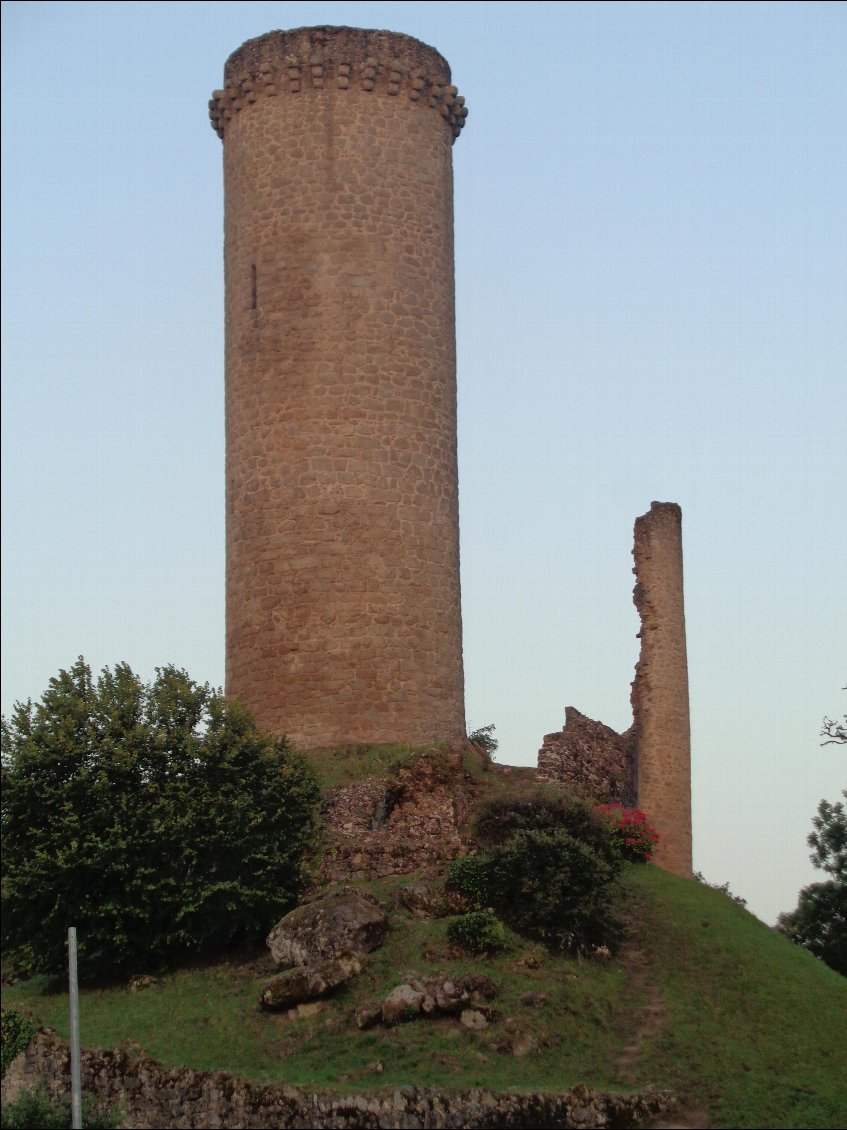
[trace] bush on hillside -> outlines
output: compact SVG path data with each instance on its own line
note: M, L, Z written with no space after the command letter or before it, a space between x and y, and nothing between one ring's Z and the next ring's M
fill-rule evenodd
M68 925L78 927L80 978L141 972L187 955L214 952L259 938L296 900L320 790L310 769L286 744L259 733L247 710L173 667L162 668L147 686L124 663L103 671L96 683L82 658L68 671L60 671L38 703L17 704L10 719L2 722L3 944L18 968L31 972L61 973L66 965L65 942Z
M502 922L493 914L485 910L475 910L452 920L448 925L447 937L451 945L475 953L493 952L504 948L506 944L506 933Z
M16 1010L3 1008L0 1014L0 1077L4 1076L9 1066L19 1053L25 1050L36 1030L36 1026L31 1019Z
M489 899L489 891L492 885L491 864L488 858L482 853L457 857L448 866L445 881L445 888L459 893L472 908L479 909L485 906Z
M605 804L597 807L596 811L608 822L612 832L612 839L623 859L629 862L647 862L651 859L654 848L659 839L658 833L649 824L645 813L637 809L625 809L619 804Z
M475 909L490 908L519 933L540 939L553 949L584 953L600 946L615 947L622 932L614 911L614 882L622 863L613 825L587 803L555 790L540 789L528 794L498 796L484 804L476 821L476 835L485 850L453 861L448 868L445 886L460 893Z
M540 940L553 949L581 953L602 946L614 949L619 941L620 925L614 912L614 881L619 871L619 863L609 861L590 844L577 839L564 829L541 830L527 829L515 833L501 846L490 850L488 854L496 880L489 893L491 906L518 932Z
M545 831L564 830L577 840L589 846L613 867L619 866L620 860L614 837L610 833L609 824L591 803L551 787L543 786L530 791L512 794L507 793L488 801L482 805L476 820L475 835L480 844L486 847L502 844L514 833L526 830Z
M23 1091L14 1101L4 1103L0 1116L0 1130L70 1130L72 1125L71 1102L54 1100L42 1092ZM114 1130L123 1121L118 1113L91 1102L87 1096L83 1096L83 1130Z

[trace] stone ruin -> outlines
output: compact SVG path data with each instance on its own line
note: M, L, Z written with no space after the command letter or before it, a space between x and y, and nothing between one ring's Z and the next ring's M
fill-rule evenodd
M692 877L692 860L690 764L690 732L680 507L676 504L652 502L650 511L636 519L633 555L636 582L632 596L641 619L641 648L631 692L633 724L623 735L568 706L564 730L545 736L538 758L538 779L559 785L576 786L600 803L615 803L644 810L661 836L653 855L656 864L683 877Z
M225 192L227 517L227 694L243 699L263 728L308 749L359 743L459 744L465 734L458 543L452 149L468 114L444 58L408 35L350 28L317 27L271 32L245 43L225 62L224 83L208 104L212 126L223 142ZM679 506L655 502L635 523L635 601L642 619L641 652L632 689L633 725L623 736L568 707L565 729L545 737L539 757L538 779L579 787L599 799L643 806L661 833L656 862L684 876L691 873L689 725ZM334 878L391 873L449 857L461 850L462 801L444 783L406 781L399 800L388 783L372 780L332 794L326 821L335 836Z

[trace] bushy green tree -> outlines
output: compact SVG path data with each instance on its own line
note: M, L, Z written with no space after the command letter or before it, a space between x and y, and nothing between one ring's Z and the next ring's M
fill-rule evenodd
M830 803L822 799L813 822L813 830L808 837L808 844L813 849L811 860L815 867L832 876L828 881L810 885L800 892L797 909L779 916L777 929L842 975L847 976L847 812L842 802ZM847 789L842 793L847 801Z
M22 969L56 973L64 969L66 927L78 926L80 975L87 978L143 971L185 954L210 953L260 937L296 899L320 790L310 769L286 744L259 733L247 710L173 667L165 667L146 685L124 663L103 671L96 681L82 657L69 671L60 671L38 703L17 704L10 719L2 722L3 945Z

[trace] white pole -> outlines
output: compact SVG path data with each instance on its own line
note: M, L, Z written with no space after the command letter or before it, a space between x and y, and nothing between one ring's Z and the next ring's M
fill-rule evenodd
M71 1087L71 1130L82 1130L81 1064L79 1018L79 999L77 969L77 939L75 927L69 927L68 932L68 945L70 1016Z

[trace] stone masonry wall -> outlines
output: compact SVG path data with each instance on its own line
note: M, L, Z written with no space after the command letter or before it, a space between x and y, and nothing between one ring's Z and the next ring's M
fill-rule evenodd
M184 1068L168 1070L146 1056L132 1057L122 1051L83 1050L82 1057L82 1083L84 1091L111 1107L119 1107L125 1116L121 1124L127 1130L190 1130L202 1128L277 1130L400 1128L519 1128L531 1126L584 1127L632 1126L673 1106L673 1096L666 1092L621 1095L595 1092L580 1084L566 1093L504 1093L478 1088L460 1091L404 1086L369 1093L308 1091L283 1083L259 1084L222 1072L207 1072ZM44 1087L53 1098L66 1099L70 1090L69 1046L48 1033L38 1033L5 1074L2 1087L4 1103L13 1100L21 1091Z
M588 718L572 707L567 707L565 713L565 726L563 730L545 736L538 758L537 780L559 785L569 786L599 803L619 803L629 808L635 804L635 779L631 756L630 732L622 735L602 723Z
M459 753L446 765L437 759L417 758L411 765L401 768L391 780L371 778L331 789L322 821L327 843L318 877L322 883L373 878L422 870L441 872L451 860L466 850L464 829L471 803L469 792L464 786Z
M635 520L634 551L636 581L633 598L641 619L641 650L632 687L633 730L637 761L639 807L645 811L661 836L653 858L658 865L686 878L692 875L691 791L690 778L690 730L680 507L676 504L652 502L650 511Z
M243 44L226 62L224 86L209 103L212 125L223 140L225 184L227 518L227 694L245 700L261 727L307 748L354 742L398 741L418 746L465 735L459 577L451 148L467 112L441 55L416 40L394 33L323 27L271 33Z

